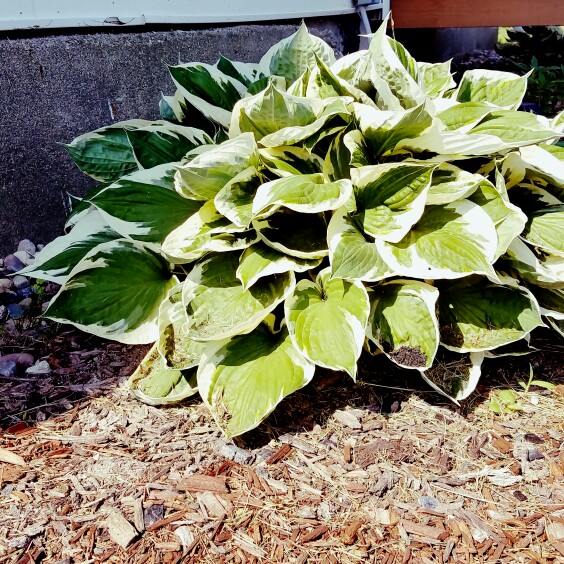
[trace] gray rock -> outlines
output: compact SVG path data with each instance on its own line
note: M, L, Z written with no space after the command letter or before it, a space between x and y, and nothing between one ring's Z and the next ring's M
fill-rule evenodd
M149 527L154 523L164 517L164 505L153 505L144 509L144 521L145 527Z
M41 314L44 314L48 308L50 304L50 301L46 301L41 304Z
M0 357L0 375L7 378L12 378L16 377L17 373L17 363L13 360L5 360L4 357Z
M12 288L13 284L13 279L9 278L0 278L0 290L7 290Z
M46 245L40 244L38 244L36 248L36 252L39 252L43 250L45 246Z
M10 548L19 549L23 548L27 545L29 541L29 537L25 536L20 536L12 538L9 542L8 544Z
M13 353L0 357L0 375L10 378L15 376L23 371L34 363L34 359L32 355L28 353Z
M251 463L254 458L254 454L231 443L225 443L220 449L219 453L226 458L232 460L237 463L243 465Z
M0 321L4 319L7 315L7 310L6 306L2 305L0 305Z
M18 246L17 251L22 251L27 252L30 256L34 256L36 252L36 248L35 244L31 241L27 239L24 239L19 242Z
M24 316L26 309L26 308L20 305L21 304L11 303L6 306L10 317L13 319L18 319Z
M32 366L26 369L26 374L35 375L41 375L48 374L52 371L47 361L43 360L38 362Z
M17 275L13 277L13 284L18 290L29 287L30 283L29 279L24 276L21 275Z
M20 260L21 262L27 266L33 264L35 258L27 253L28 252L23 251L18 251L12 254L14 256Z
M14 255L8 255L4 260L4 269L6 272L15 273L24 268L25 264L17 257Z
M26 310L30 308L32 304L32 300L30 297L26 297L28 298L25 298L19 302L18 301L18 305Z

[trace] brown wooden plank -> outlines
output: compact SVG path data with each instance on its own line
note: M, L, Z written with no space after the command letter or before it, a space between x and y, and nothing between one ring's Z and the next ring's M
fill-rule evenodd
M434 28L457 27L485 27L531 25L564 25L564 6L561 0L545 0L541 2L528 2L521 0L491 0L487 1L465 0L392 0L391 5L395 28Z

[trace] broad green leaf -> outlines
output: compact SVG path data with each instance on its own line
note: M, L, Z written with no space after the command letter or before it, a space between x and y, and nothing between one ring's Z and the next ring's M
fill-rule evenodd
M86 174L99 181L113 181L118 179L122 176L139 169L127 137L127 130L148 126L151 122L144 120L130 120L111 125L80 136L75 139L69 144L64 146L71 156L78 167Z
M493 110L492 106L484 102L464 102L455 104L450 107L439 112L437 116L445 126L447 130L457 130L461 132L466 133L475 126L485 117L490 114Z
M248 87L259 78L259 73L258 64L252 63L244 63L230 60L223 56L220 57L216 64L217 69L226 75L231 77Z
M522 237L531 244L545 252L559 256L564 257L564 204L545 207L529 214L529 219Z
M351 53L340 58L330 67L331 71L341 78L345 80L354 87L360 89L372 99L375 99L375 89L370 79L371 75L372 62L370 54L367 50L359 50L361 51Z
M472 278L440 287L439 314L441 342L445 347L458 352L473 352L489 350L514 342L525 337L535 328L543 325L540 315L539 307L532 293L522 287L494 284L485 279Z
M359 130L345 131L342 132L343 143L350 155L350 168L357 168L374 164L375 158L374 160L372 152L369 148L366 140Z
M509 268L515 271L526 281L543 287L554 288L564 288L564 258L559 256L536 253L523 241L518 237L509 246L506 254L503 258Z
M449 90L456 87L456 83L453 79L451 72L451 60L439 63L427 63L421 62L417 63L420 82L424 90L429 97L434 98L444 95Z
M212 200L220 190L232 179L238 174L248 168L259 164L258 148L252 133L244 133L233 139L226 141L196 157L188 163L178 167L176 175L176 188L179 193L189 198L200 200Z
M498 239L494 224L488 214L477 205L467 200L462 200L443 206L427 206L422 217L401 242L394 244L376 239L376 246L384 261L399 275L423 279L451 279L464 277L474 273L487 275L496 278L492 265L498 244Z
M244 290L248 288L261 278L274 274L278 274L291 271L296 272L305 272L316 267L320 264L321 259L315 259L311 260L299 259L279 252L263 243L256 243L243 251L240 260L236 275L243 285Z
M78 223L84 219L85 217L96 209L89 201L91 198L111 184L112 183L99 183L88 191L82 198L67 193L71 210L65 222L64 231L67 233Z
M209 119L225 127L229 126L231 111L236 103L245 93L247 89L245 85L228 75L220 71L217 67L203 63L189 63L175 66L169 66L169 71L182 96L201 113Z
M350 178L351 154L344 141L347 131L346 129L338 133L332 141L327 151L323 165L323 173L329 180L334 181L346 178Z
M269 415L283 398L308 384L313 377L315 367L296 350L285 328L274 335L264 324L248 334L236 336L229 341L208 349L198 370L197 383L202 398L211 411L216 421L228 437L236 436L254 428Z
M100 212L108 224L122 236L146 242L161 243L168 234L199 210L203 202L188 199L180 195L174 188L174 176L175 170L170 164L163 164L150 169L136 171L111 184L92 197L90 201Z
M187 373L168 367L154 344L128 381L128 387L135 398L146 404L154 406L168 405L180 402L197 393L197 380L195 371Z
M327 230L327 236L329 244L329 255L331 266L331 276L348 280L361 280L367 282L376 282L395 275L390 268L382 259L377 250L374 241L360 230L347 212L346 208L342 208L333 214Z
M332 48L323 40L309 33L303 22L297 32L271 47L261 59L259 66L260 71L265 75L276 75L285 77L291 82L295 81L308 69L313 70L316 65L316 56L326 64L330 66L336 61Z
M487 102L504 109L515 110L520 106L527 88L527 81L528 75L520 76L513 73L483 69L474 69L465 72L456 92L456 99L460 102Z
M131 146L135 158L140 167L147 169L163 164L180 161L188 152L201 145L214 143L212 139L202 130L190 127L186 127L166 122L154 122L143 127L126 131L127 138Z
M158 309L168 292L179 281L171 274L168 262L139 243L122 239L100 245L91 250L71 272L67 280L51 302L44 316L62 323L70 323L80 329L100 337L130 344L140 344L154 342L158 337Z
M363 135L370 155L371 163L377 163L379 157L394 149L400 141L417 137L430 127L432 123L432 118L423 104L406 111L401 109L397 111L384 111L361 104L353 104L354 114L359 124L359 128Z
M318 275L315 283L306 279L299 281L292 296L285 301L285 315L290 335L297 349L309 360L320 366L334 370L344 370L354 379L356 375L356 363L361 353L369 311L369 302L367 292L361 282L352 282L336 278L330 278L329 269L324 269Z
M252 231L231 223L229 219L220 214L216 208L213 201L208 201L194 214L167 236L162 245L162 250L173 262L181 264L193 261L212 251L217 252L224 252L246 248L257 240L257 235Z
M273 213L277 208L281 206L297 212L312 214L333 210L343 206L351 196L353 188L350 180L345 179L334 182L326 182L323 175L319 174L306 174L281 178L261 185L258 189L253 204L252 212L256 215L271 207L269 214Z
M243 132L252 132L258 141L265 136L276 132L283 128L297 126L304 126L310 124L316 120L316 115L309 100L291 95L270 84L266 89L254 96L243 98L234 108L231 120L230 135L232 137Z
M209 257L196 264L184 283L183 300L188 316L188 320L185 326L185 333L190 338L200 341L220 340L251 331L279 304L292 292L295 282L295 277L292 271L273 275L259 280L252 287L245 289L236 274L239 263L239 253L228 253Z
M457 404L468 397L475 390L481 375L481 366L486 353L482 352L476 352L465 354L459 354L441 349L445 352L441 355L437 363L431 369L421 372L423 379L434 389L439 393L450 399Z
M252 210L253 206L253 201L258 188L261 184L263 178L259 173L257 169L253 166L246 169L239 173L222 188L217 194L214 199L215 206L218 212L222 214L237 226L240 227L249 228L254 215Z
M179 284L170 290L166 299L161 303L158 320L159 328L159 338L157 342L158 351L165 361L167 367L177 370L185 370L197 366L202 356L206 343L198 342L188 338L183 329L188 320L186 311L182 299L183 284Z
M395 53L405 69L413 79L417 82L419 82L419 69L417 61L415 60L403 45L391 37L387 36L386 38L390 45L390 46Z
M441 163L433 172L431 185L428 192L426 205L433 205L448 204L471 196L485 179L482 175L470 173L454 165L447 163Z
M384 282L373 289L371 296L372 305L367 333L370 339L394 362L403 367L424 370L432 366L439 344L439 327L435 312L439 292L436 288L425 283L412 280L397 279L389 282Z
M423 214L427 195L431 182L431 176L436 165L424 163L407 163L403 162L362 167L351 170L351 177L355 192L357 211L353 218L365 233L375 238L395 243L399 242L410 230Z
M533 287L532 290L539 303L541 314L546 317L547 323L562 336L564 337L564 290L542 288L540 287Z
M530 214L544 209L548 206L557 206L562 204L563 202L542 188L530 181L524 181L511 187L509 194L512 203L516 205L523 210Z
M399 57L386 33L389 18L388 14L377 31L371 37L370 45L368 50L372 61L372 70L371 79L378 92L377 105L385 110L398 110L402 108L407 109L418 106L425 100L425 94L417 82L405 67L403 61L404 57Z
M328 250L326 237L327 225L324 214L302 214L286 209L282 209L264 219L254 219L253 225L262 241L279 252L303 259L309 260L322 258L328 255Z
M73 268L94 248L103 243L121 238L121 235L117 233L108 225L99 212L92 211L83 217L68 234L58 237L53 241L45 246L43 250L35 256L34 263L18 272L22 275L50 281L59 284L64 284Z
M564 149L562 149L562 156L549 145L543 145L541 146L534 145L519 148L519 155L525 171L526 176L533 180L542 180L544 188L560 200L564 202Z
M273 173L280 177L304 174L314 174L323 171L323 161L320 157L304 148L297 146L281 146L283 147L263 148L259 149L259 151L262 163Z

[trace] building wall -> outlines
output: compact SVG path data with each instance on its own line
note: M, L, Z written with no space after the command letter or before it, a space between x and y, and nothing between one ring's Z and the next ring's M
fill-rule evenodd
M0 166L0 256L13 250L19 239L29 238L38 243L46 243L61 233L67 211L66 192L82 196L94 182L79 171L59 143L69 143L76 136L114 122L134 118L157 119L160 91L172 95L174 87L164 64L197 61L213 63L220 54L232 59L250 62L257 62L271 45L294 32L298 22L281 25L241 25L210 29L42 36L8 37L0 39L0 145L2 151ZM324 38L339 53L356 49L357 18L353 17L307 22L312 32Z

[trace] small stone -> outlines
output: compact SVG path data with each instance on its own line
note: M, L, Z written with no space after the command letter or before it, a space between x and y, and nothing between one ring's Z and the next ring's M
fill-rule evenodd
M0 375L6 378L14 378L17 373L17 363L12 360L3 360L3 358L0 358Z
M19 305L25 309L29 309L30 308L32 304L32 300L30 297L26 297L17 304Z
M45 246L46 245L40 244L39 243L36 247L36 252L39 252L43 250Z
M528 442L535 444L541 444L545 442L545 440L541 437L535 434L531 433L527 433L524 435L524 439Z
M13 279L11 278L0 278L0 290L8 290L12 288L13 284Z
M519 490L515 490L514 492L513 490L513 496L518 500L523 502L527 500L528 498L527 496L520 491Z
M28 266L34 263L34 258L26 252L24 251L18 251L14 253L13 252L13 256L20 260L24 265Z
M28 543L29 542L29 538L28 537L24 535L25 536L19 536L11 539L8 544L10 548L20 549L25 547Z
M18 319L22 317L25 313L25 308L20 305L21 304L16 304L12 303L7 305L7 309L9 314L12 319Z
M31 241L27 239L24 239L19 242L18 246L17 251L23 251L28 253L29 255L34 256L36 252L36 248L35 244Z
M544 459L545 458L543 454L539 451L536 449L528 449L527 454L527 460L531 462L531 461Z
M48 308L50 304L50 301L46 301L41 304L41 314L44 314Z
M219 452L220 455L237 463L243 465L251 463L254 458L253 453L239 447L231 443L225 443L221 448Z
M164 517L164 505L153 505L144 509L144 523L146 528L150 526L156 522Z
M30 283L29 279L24 276L20 275L15 275L12 280L14 285L18 290L29 287Z
M48 374L52 371L47 361L43 360L38 362L34 365L26 369L26 374L37 375L41 375Z
M7 310L6 306L2 305L0 305L0 321L7 317Z
M25 265L20 259L13 255L8 255L4 260L4 270L7 272L15 273L19 271L25 267Z
M434 497L428 496L420 496L418 502L419 500L419 505L423 508L432 510L436 508L438 503L438 502Z

